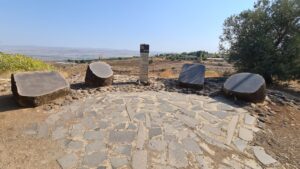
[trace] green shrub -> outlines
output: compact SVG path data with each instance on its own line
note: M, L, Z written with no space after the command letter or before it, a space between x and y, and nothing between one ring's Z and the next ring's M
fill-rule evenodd
M10 72L25 71L31 71L50 70L54 70L54 67L40 60L29 57L24 55L16 54L5 54L0 52L0 73Z
M263 75L265 79L268 83L272 83L275 80L287 80L300 79L300 26L299 22L300 6L299 0L258 0L253 9L244 11L237 15L234 15L225 20L224 25L223 34L221 37L221 42L220 49L229 57L229 61L233 63L237 70L241 72L251 72Z

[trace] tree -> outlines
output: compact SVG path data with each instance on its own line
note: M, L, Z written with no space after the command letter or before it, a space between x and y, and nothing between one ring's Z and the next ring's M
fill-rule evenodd
M223 35L220 38L220 51L227 56L230 62L234 63L235 67L240 71L245 71L262 74L268 83L274 80L283 80L300 79L300 0L276 0L272 1L268 0L259 0L254 6L254 9L241 12L239 15L234 15L226 19L224 23Z

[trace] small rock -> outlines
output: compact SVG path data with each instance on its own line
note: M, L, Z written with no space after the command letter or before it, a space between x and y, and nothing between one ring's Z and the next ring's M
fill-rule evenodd
M199 154L203 154L203 152L200 148L197 142L195 141L191 138L186 138L182 140L182 143L185 149L190 152Z
M77 165L78 159L77 155L75 154L68 154L58 159L57 161L61 167L63 169L69 169L73 168Z
M84 134L84 138L88 140L104 140L105 138L105 132L103 131L86 131Z
M132 146L130 145L121 145L115 148L115 152L128 156L128 157L131 156L131 152Z
M151 128L149 131L149 139L151 139L151 138L162 134L162 132L161 128Z
M115 158L111 158L110 160L113 168L118 168L123 166L129 163L128 159L126 158L128 157L113 157Z
M137 151L133 154L132 161L132 168L135 169L147 169L147 151L143 150L139 150Z
M52 134L52 138L55 140L61 139L64 138L67 132L67 129L66 129L62 127L59 127L55 129Z
M131 143L134 139L136 135L136 132L128 131L111 131L109 135L109 141L115 143Z
M153 139L149 141L149 143L148 148L152 150L159 151L164 151L167 145L168 144L164 141L160 140L153 140Z
M68 148L74 150L80 150L83 146L83 142L79 141L72 141L68 144Z
M247 146L247 142L243 140L237 138L234 142L235 146L239 149L237 150L240 150L242 153L244 150Z
M266 153L263 147L255 146L253 148L254 154L258 160L262 163L267 166L271 164L277 163L277 161L269 155L267 154Z
M89 143L85 148L85 152L88 153L95 152L104 151L106 147L105 143L104 143L100 141L94 141L96 142Z
M251 114L246 114L245 117L245 124L252 125L254 125L256 118L250 115Z
M242 139L246 141L252 141L253 139L253 131L249 130L250 129L243 128L241 127L239 131L239 137Z
M97 152L93 153L89 155L85 155L83 160L83 164L88 166L91 167L96 167L100 165L101 165L101 164L107 157L105 152Z
M183 168L188 166L188 163L186 155L184 151L184 150L180 144L175 142L171 142L169 145L169 161L172 166L175 166L179 168Z

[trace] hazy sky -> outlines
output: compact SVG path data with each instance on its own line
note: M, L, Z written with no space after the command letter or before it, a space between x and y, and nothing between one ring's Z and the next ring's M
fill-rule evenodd
M222 26L225 19L231 15L239 13L240 11L252 8L255 0L0 0L0 45L28 45L43 46L97 48L125 49L138 50L140 43L150 43L151 50L160 51L172 51L177 52L198 50L200 49L214 52L218 51L219 36L222 34Z

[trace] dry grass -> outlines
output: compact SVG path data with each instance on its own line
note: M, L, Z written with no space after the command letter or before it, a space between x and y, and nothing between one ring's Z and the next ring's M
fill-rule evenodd
M218 72L211 70L207 70L205 73L205 77L221 77L222 75L221 76Z
M159 73L159 77L164 78L177 78L178 75L175 73L173 73L175 72L169 69L166 70L162 71L164 72Z

